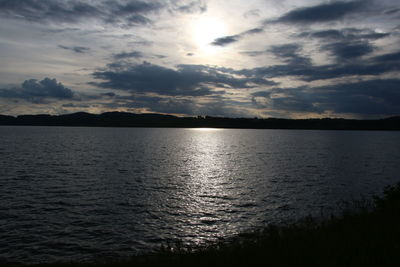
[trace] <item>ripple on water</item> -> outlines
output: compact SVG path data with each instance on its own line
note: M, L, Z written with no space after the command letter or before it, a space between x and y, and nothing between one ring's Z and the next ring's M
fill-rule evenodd
M27 127L0 127L0 134L0 150L0 259L30 264L43 262L92 260L97 257L113 257L145 252L159 247L161 243L179 241L193 245L228 237L264 224L294 218L300 214L320 213L321 207L328 209L335 206L336 200L352 198L362 193L375 192L396 181L400 159L398 155L400 141L399 132L366 132L360 135L356 132L308 131L233 130L213 131L190 131L183 129Z

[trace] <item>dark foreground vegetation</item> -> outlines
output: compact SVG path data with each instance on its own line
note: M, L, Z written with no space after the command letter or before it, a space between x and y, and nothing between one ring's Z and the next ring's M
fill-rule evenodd
M243 128L266 129L316 129L339 130L400 130L400 117L393 117L385 119L375 120L359 120L337 119L303 119L299 120L270 118L266 119L251 118L229 118L204 116L192 117L178 117L170 115L152 114L137 114L122 112L111 112L100 114L93 114L81 112L77 113L56 116L48 115L22 115L17 117L0 115L0 125L26 125L49 126L89 126L112 127L204 127L227 128Z
M79 263L39 265L45 267L62 266L66 267L113 266L248 266L336 266L340 267L353 266L400 266L400 185L386 189L382 197L376 197L370 201L359 201L351 203L340 215L322 219L305 218L297 223L277 226L270 225L259 231L240 236L232 240L194 250L177 245L173 246L168 246L156 253L133 257L128 259L108 261L100 261L96 263Z

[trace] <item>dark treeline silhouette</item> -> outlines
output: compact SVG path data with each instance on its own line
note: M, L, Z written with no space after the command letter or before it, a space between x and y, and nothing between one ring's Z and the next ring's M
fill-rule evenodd
M0 115L0 125L23 125L46 126L90 126L113 127L189 127L240 128L269 129L316 129L339 130L400 130L400 116L376 120L364 120L332 119L328 118L320 119L284 119L270 118L266 119L250 118L231 118L206 116L190 117L178 117L170 115L154 114L138 114L123 112L109 112L101 114L93 114L82 112L63 115L21 115L16 117L10 116Z

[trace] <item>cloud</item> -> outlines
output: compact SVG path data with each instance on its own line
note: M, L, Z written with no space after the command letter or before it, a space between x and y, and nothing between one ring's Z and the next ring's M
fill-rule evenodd
M225 46L234 43L247 36L263 32L263 29L259 28L252 28L252 29L245 31L239 34L221 37L215 39L211 44L211 45L218 46Z
M151 24L153 22L150 19L140 14L136 14L136 15L127 16L126 19L126 26L141 25ZM119 22L116 20L115 22L118 24Z
M194 97L160 96L152 96L135 93L129 96L120 96L114 99L114 101L109 103L105 103L104 106L109 109L123 109L130 110L135 112L144 110L148 112L176 114L193 115L229 116L253 116L241 108L242 102L228 101L222 96L220 95L192 98Z
M89 47L77 46L70 46L58 45L58 47L63 49L73 51L73 52L82 54L87 52L91 49Z
M395 8L391 9L384 11L385 16L386 15L390 15L395 14L399 12L400 12L400 8Z
M122 64L108 65L109 70L93 72L93 78L104 80L103 82L96 82L91 84L104 88L124 90L133 92L152 93L156 93L161 95L178 96L202 96L219 94L223 91L216 91L216 88L252 88L256 86L271 86L277 83L265 79L256 77L242 78L236 77L222 68L200 65L178 65L176 70L145 62L141 64Z
M375 56L372 60L373 62L382 63L393 63L395 64L400 63L400 51L398 52L390 53L377 56Z
M57 81L56 79L44 78L43 80L39 81L35 79L25 80L21 85L21 86L9 89L0 89L0 98L4 98L23 99L27 101L34 102L41 102L45 100L50 98L55 99L72 99L74 96L74 92Z
M300 87L298 88L274 88L268 91L259 91L252 94L252 103L257 107L262 109L266 108L272 110L280 111L299 112L324 113L324 110L316 106L314 101L307 93L310 89L307 87Z
M187 3L182 3L177 5L173 8L176 12L177 11L184 13L190 13L188 14L195 13L202 13L207 11L207 7L206 3L202 0L194 0L196 1L191 1Z
M236 42L240 39L240 35L234 35L230 36L226 36L215 39L211 44L215 46L225 46L232 43Z
M85 104L79 103L81 104L70 103L66 103L68 104L62 104L61 107L66 108L90 108L90 105L89 104Z
M113 57L118 60L120 59L133 58L140 58L144 57L143 53L139 51L132 51L130 52L122 52L114 55Z
M271 78L289 76L295 76L304 81L324 80L349 76L357 76L378 75L395 71L400 71L400 52L395 52L373 57L367 60L359 61L346 61L341 64L314 65L310 64L291 64L277 65L238 70L236 73L240 75L244 75L247 77L256 77Z
M265 31L261 28L253 28L251 29L246 31L240 34L243 36L244 35L248 35L260 33L264 32Z
M238 34L219 37L212 42L212 45L221 46L225 46L239 41L248 35L262 33L269 25L276 23L281 23L295 25L303 25L317 23L332 22L343 18L351 14L360 14L366 11L367 4L373 0L358 0L356 1L334 1L314 6L298 8L290 11L275 19L267 19L260 26ZM387 33L378 33L368 29L361 30L359 29L349 28L342 31L336 30L325 30L314 32L305 32L298 35L300 37L331 38L339 38L344 39L348 38L367 39L379 39L390 35ZM380 12L377 10L368 10L375 14Z
M259 17L260 15L260 9L252 9L250 10L249 10L243 13L243 17L247 18L252 17Z
M161 1L139 0L117 0L113 1L105 0L94 1L86 0L23 0L19 1L11 0L0 0L0 15L7 18L24 20L41 23L76 23L89 20L96 20L106 24L112 24L115 26L125 27L150 24L153 21L147 16L167 9L173 12L193 13L198 12L203 12L206 8L206 4L202 1Z
M363 1L351 1L350 2L338 1L331 2L309 7L298 8L288 12L277 19L273 21L266 21L266 23L274 22L283 23L288 23L292 24L296 23L305 24L327 22L338 20L343 18L347 15L360 11L368 1Z
M318 113L331 112L338 114L343 113L348 113L374 115L393 115L400 114L400 91L397 89L400 88L400 80L396 79L378 79L353 83L348 83L317 87L279 88L275 88L269 91L265 91L257 92L252 94L254 104L260 108L266 108L280 110L303 112L314 112Z
M374 48L372 45L367 42L336 42L338 43L333 43L325 45L321 47L321 51L329 50L332 56L336 57L338 62L345 60L352 60L368 54L372 52L373 52Z
M268 50L267 51L272 53L277 57L283 59L287 64L296 65L307 65L311 64L311 60L307 57L302 56L300 55L301 47L300 45L291 43L292 44L288 44L273 46Z
M244 51L238 52L241 54L253 57L257 57L263 54L269 53L268 52L268 50L265 50L261 51Z
M369 29L345 28L343 29L331 29L309 32L304 32L298 35L298 37L303 37L316 38L325 41L359 41L372 40L376 40L387 37L391 35L390 33L377 32L373 30Z
M102 96L110 97L114 97L117 95L113 92L106 92L108 93L103 93Z
M101 10L97 6L82 2L74 1L70 1L44 0L40 1L30 0L17 1L11 0L0 0L0 14L7 17L24 19L30 21L44 22L48 21L67 22L74 22L83 17L91 17L98 16L102 14Z
M142 96L137 96L134 95L126 97L120 99L125 101L124 106L128 108L140 108L149 110L153 112L160 113L169 113L178 114L193 115L197 114L197 103L195 99L189 99L173 97L164 98L166 97ZM116 105L116 107L120 106L120 103L111 103L111 105Z
M242 54L254 57L256 57L263 54L267 54L271 53L277 58L290 65L311 65L311 61L310 58L302 55L301 54L302 47L298 44L294 43L288 43L290 44L276 45L272 46L266 50L260 51L249 51L239 52Z

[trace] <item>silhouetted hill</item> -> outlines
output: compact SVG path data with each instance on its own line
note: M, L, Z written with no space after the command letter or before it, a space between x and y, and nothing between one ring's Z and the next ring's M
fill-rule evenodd
M362 120L332 119L328 118L322 119L303 119L299 120L270 118L266 119L233 118L213 117L209 116L201 117L178 117L170 115L154 114L139 114L123 112L109 112L101 114L93 114L82 112L55 116L43 114L41 115L21 115L16 117L10 116L0 115L0 125L26 125L49 126L90 126L113 127L204 127L227 128L244 128L267 129L319 129L342 130L400 130L400 117L391 117L386 119L374 120Z

